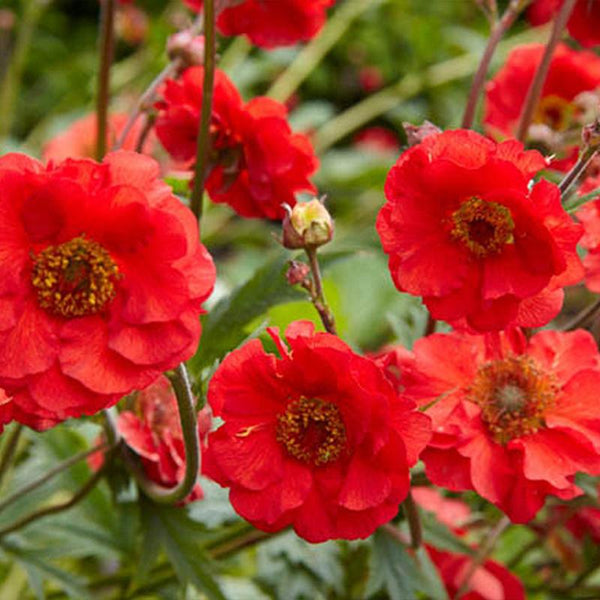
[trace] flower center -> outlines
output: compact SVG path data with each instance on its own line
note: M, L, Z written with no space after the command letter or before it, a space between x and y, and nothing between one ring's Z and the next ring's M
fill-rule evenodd
M555 95L550 95L541 99L537 106L533 120L534 123L540 123L546 125L556 132L565 131L571 124L575 109L574 104L566 100Z
M534 362L530 357L523 355L491 362L480 368L472 384L467 391L467 399L479 405L481 410L481 417L496 442L504 444L514 438L533 433L544 426L544 414L554 403L557 390L557 385L552 375L540 371Z
M49 246L33 257L32 283L37 292L38 304L49 313L67 318L86 316L101 312L112 300L116 294L115 283L120 276L117 266L107 251L99 244L81 235L57 246Z
M339 409L335 404L315 398L309 399L303 397L288 404L285 412L279 415L276 433L276 438L295 459L318 466L335 461L341 454L346 442L346 434L344 425Z
M471 253L480 258L500 251L505 244L514 242L513 232L514 228L514 223L509 209L498 203L485 201L477 197L473 197L463 203L451 216L452 227L451 236L462 243Z

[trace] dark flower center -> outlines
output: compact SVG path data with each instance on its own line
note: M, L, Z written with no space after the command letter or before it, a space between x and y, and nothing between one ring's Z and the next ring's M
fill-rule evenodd
M49 246L33 257L32 283L37 292L38 304L51 314L68 318L80 317L99 313L112 301L116 293L115 282L120 276L118 268L109 254L99 243L86 239L83 235L56 246Z
M514 239L513 235L514 223L509 209L497 202L487 202L477 197L473 197L462 203L458 209L451 214L451 236L456 240L461 242L471 253L480 258L499 252L506 243L513 243Z
M548 95L540 100L536 108L533 120L534 123L540 123L548 126L554 131L565 131L571 125L575 110L574 104L566 100L555 95Z
M276 435L277 441L283 445L291 456L301 461L318 466L335 461L341 454L346 442L346 434L344 424L338 407L333 403L314 398L309 399L303 397L288 404L286 411L278 416Z
M554 403L557 390L557 386L552 375L542 372L530 357L524 355L491 362L480 368L472 384L467 391L467 399L479 405L481 410L481 417L495 441L504 444L514 438L533 433L544 426L544 414Z

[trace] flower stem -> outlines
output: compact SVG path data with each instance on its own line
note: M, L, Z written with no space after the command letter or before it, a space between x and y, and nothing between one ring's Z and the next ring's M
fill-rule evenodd
M550 38L547 43L541 60L528 91L523 107L517 129L516 138L522 142L526 139L528 130L533 118L535 110L541 95L542 91L550 66L552 56L577 0L565 0L562 5L555 19Z
M559 184L561 195L564 198L571 187L576 183L580 176L585 170L598 151L599 147L585 147L581 152L576 162Z
M101 161L106 152L108 109L110 90L110 71L114 50L114 26L115 0L101 0L100 5L100 60L97 84L96 119L96 160Z
M110 449L113 445L108 442L103 442L87 450L74 455L58 464L58 465L49 471L43 476L23 486L15 492L0 502L0 512L23 496L38 488L75 464L98 452L102 452Z
M40 509L29 514L10 525L4 528L0 529L0 537L19 529L45 516L61 512L70 508L86 497L94 488L104 474L105 469L101 468L87 481L85 485L68 500L58 504Z
M186 467L184 477L174 488L166 488L149 480L131 452L123 445L123 457L128 467L145 495L155 502L162 504L173 504L182 500L190 494L196 484L201 465L200 460L200 450L197 426L195 403L186 367L182 362L170 378L176 396L179 415L184 441Z
M198 135L193 187L191 198L191 209L200 223L203 210L203 198L207 165L210 146L210 123L211 119L216 57L215 28L215 7L214 0L204 0L204 16L205 52L201 115Z
M510 28L521 11L529 4L530 0L511 0L501 19L494 23L487 45L476 72L474 76L461 126L463 128L471 128L473 124L477 104L480 93L483 87L492 57L499 43L506 31Z
M403 503L404 512L408 522L411 535L411 547L414 549L418 549L422 543L422 527L418 509L413 498L410 490L407 496Z
M598 199L600 196L600 187L599 187L584 195L579 196L570 202L565 206L565 211L570 214L574 213L578 209L583 205L590 201Z
M477 553L470 564L459 586L456 594L453 600L457 600L468 591L470 582L477 569L482 566L491 554L498 539L511 523L510 519L505 514L491 530L485 540L481 545Z
M23 427L19 422L8 435L2 449L3 451L0 460L0 484L14 456Z
M583 327L587 321L600 312L600 299L597 299L595 302L583 309L562 327L560 329L563 331L571 331Z
M314 285L314 289L307 288L311 295L311 299L317 311L326 330L330 333L337 335L335 320L331 311L325 300L320 269L317 256L317 248L312 246L304 248L308 257Z

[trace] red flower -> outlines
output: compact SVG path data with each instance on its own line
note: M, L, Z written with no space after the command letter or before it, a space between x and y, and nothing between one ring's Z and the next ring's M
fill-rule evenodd
M208 396L213 412L224 420L224 424L209 436L205 462L208 474L222 485L230 487L230 501L239 514L260 529L273 532L291 524L299 536L314 543L334 538L364 538L397 514L398 506L408 492L410 467L429 438L428 418L415 410L412 402L399 398L378 367L368 359L354 354L347 345L331 334L314 332L314 326L307 322L294 322L286 330L289 352L274 330L270 332L282 358L265 353L259 341L254 340L228 355L210 382Z
M142 457L142 462L147 478L165 487L174 487L183 479L185 471L185 451L176 398L167 377L161 376L158 380L143 390L136 393L133 399L133 411L124 411L119 415L117 426L126 444ZM206 435L210 427L210 416L205 410L198 415L198 433L200 440ZM184 500L184 504L204 497L199 482Z
M571 499L582 492L572 481L577 471L600 475L600 407L597 402L600 392L600 356L592 336L583 330L568 333L545 330L538 333L528 342L516 331L498 338L454 333L446 335L438 334L417 341L412 356L401 361L403 393L423 405L432 405L426 412L432 417L434 433L431 442L422 455L428 477L434 484L456 491L471 489L499 507L515 522L528 522L542 506L547 495L552 494L564 499Z
M600 58L591 52L572 50L564 44L559 44L554 53L529 134L538 141L565 158L552 163L553 168L567 170L577 157L577 148L573 145L571 133L575 130L575 139L579 139L581 127L592 120L597 113L598 99L595 93L600 84ZM514 136L523 107L523 103L544 51L544 44L530 44L517 47L511 51L505 64L487 85L485 111L483 122L488 132L498 136Z
M56 136L43 147L43 157L45 161L62 161L68 158L91 158L95 156L96 131L96 116L93 112L74 122L63 132ZM128 119L128 114L115 113L109 116L106 144L108 148L112 147L119 137ZM142 122L138 120L125 139L122 149L127 150L134 150L138 138L141 132ZM150 152L155 140L149 137L144 144L144 152Z
M488 559L482 565L477 567L470 579L467 591L460 596L461 600L524 600L526 598L522 582L501 564L493 560ZM473 558L466 555L457 554L438 550L428 545L427 550L432 560L438 569L450 598L454 598L459 590L464 579L471 566Z
M216 70L211 133L210 171L206 184L209 195L214 202L227 203L241 216L280 219L285 215L282 203L294 206L296 191L317 191L307 178L317 169L318 162L308 138L300 134L293 134L286 119L286 109L282 104L264 97L258 97L244 104L236 88L222 71ZM167 80L164 92L164 100L158 104L159 112L155 131L163 145L176 160L194 162L203 84L203 67L192 67L185 71L180 80Z
M584 257L583 262L585 269L585 284L592 292L600 292L600 197L585 204L577 211L576 215L577 219L581 222L584 228L584 234L581 240L581 247L588 249L588 254ZM584 195L600 187L600 176L588 177L580 187L578 191L580 195Z
M253 44L265 48L290 45L311 39L321 30L326 18L326 9L332 5L335 0L234 0L218 14L217 27L222 34L230 36L237 35L246 35ZM202 10L203 0L183 0L191 9L197 11Z
M570 35L584 47L591 47L600 44L600 3L596 0L579 0L576 4L567 23L567 29ZM563 0L534 0L533 4L529 8L527 16L531 24L535 26L543 24L553 19L562 4Z
M467 324L477 330L501 329L511 323L529 326L544 325L557 314L562 304L562 287L578 281L584 272L576 253L576 243L581 234L581 227L573 223L562 207L558 187L542 179L530 191L527 184L534 173L545 166L544 158L536 151L524 152L520 143L511 140L497 144L472 131L458 130L431 135L404 153L389 173L385 187L387 201L378 215L377 228L384 250L389 256L389 268L397 289L422 297L434 318L455 322L466 317Z
M89 160L70 160L46 167L25 155L10 154L0 159L0 211L3 220L0 232L2 324L0 334L0 384L13 398L0 409L20 421L40 430L64 419L92 413L113 404L125 394L149 385L159 374L191 356L197 346L200 333L201 302L210 294L215 278L213 262L199 241L195 219L158 178L158 166L154 160L128 151L110 153L101 165Z

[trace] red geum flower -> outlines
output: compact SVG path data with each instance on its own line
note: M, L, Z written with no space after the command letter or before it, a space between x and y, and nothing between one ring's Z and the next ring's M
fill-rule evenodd
M217 17L217 28L223 34L228 36L239 35L246 35L253 44L265 48L292 45L301 41L307 41L316 35L322 27L326 18L326 9L334 4L335 0L229 0ZM202 10L203 0L183 0L191 9L197 11Z
M461 600L526 600L524 588L520 580L501 564L488 558L482 565L478 566L469 580L467 591L460 595ZM474 559L469 556L442 551L427 545L427 550L433 562L439 571L450 598L455 598L471 566Z
M517 329L508 333L479 336L458 333L433 335L416 341L412 356L401 359L403 394L424 406L430 405L426 412L433 420L433 438L420 458L425 462L427 475L434 484L456 491L471 489L503 510L513 522L528 522L542 506L548 494L569 500L582 492L573 482L575 472L600 474L600 407L597 402L600 392L600 356L592 336L583 330L571 332L540 331L528 343Z
M9 154L0 159L0 211L3 220L0 232L2 324L0 328L0 384L12 398L0 411L34 428L43 429L69 417L92 414L118 401L123 395L149 385L159 374L188 358L196 349L200 334L201 302L207 298L214 284L215 270L210 256L198 240L198 229L193 215L158 177L158 165L154 160L132 152L122 151L109 154L101 165L91 160L70 160L46 167L25 155Z
M539 103L536 108L529 136L563 158L552 162L553 169L567 170L577 157L577 146L582 126L592 120L597 115L599 102L597 90L600 86L600 57L588 51L574 51L564 44L559 44L554 52ZM523 103L544 51L544 44L530 44L513 48L504 65L486 86L485 114L483 120L487 132L495 136L514 136L523 107Z
M600 44L600 3L596 0L578 0L568 21L566 26L570 35L584 47L592 47ZM535 26L543 24L551 20L555 17L564 0L535 0L528 10L527 17L531 24Z
M389 256L389 266L394 283L399 290L422 297L434 318L457 323L461 319L477 331L501 329L512 323L527 326L540 326L552 319L560 310L563 294L562 287L579 281L584 273L576 251L576 243L581 234L581 226L573 223L562 207L558 186L543 180L528 189L529 181L534 173L547 164L537 151L524 151L520 142L508 141L498 144L472 131L458 130L430 135L404 153L389 173L385 186L387 201L378 215L377 228L384 250Z
M174 487L183 479L185 472L185 451L176 398L169 381L165 376L161 376L157 381L141 391L134 393L131 410L121 412L118 418L117 427L126 444L141 457L144 470L149 479L165 487ZM210 428L210 414L204 409L198 416L198 436L202 440ZM198 482L182 503L186 503L203 498L201 487Z
M96 116L93 112L75 121L63 132L57 135L44 146L42 153L44 160L62 161L68 158L91 158L95 157L96 131ZM116 113L109 116L106 143L108 148L112 147L119 137L124 128L128 118L127 114ZM139 119L126 137L123 144L122 149L127 150L134 150L142 128L142 123ZM143 152L150 152L156 140L151 136L145 141Z
M296 191L317 192L308 178L317 168L318 162L307 136L292 133L286 118L287 112L283 105L266 97L258 97L244 104L237 90L224 72L216 70L211 130L210 172L205 186L213 202L229 204L238 214L247 217L282 219L285 213L281 204L294 205ZM195 158L203 84L203 66L186 69L180 80L167 80L163 95L164 100L158 103L159 114L156 123L156 132L165 149L177 160L191 164Z
M580 242L582 247L588 250L588 254L584 257L583 262L585 269L585 284L592 292L600 292L600 197L585 204L577 211L576 215L577 219L581 222L584 228L584 234ZM579 195L585 195L600 187L600 176L596 175L586 179L580 187L578 191Z
M299 321L291 324L286 331L289 351L274 330L269 330L281 357L265 353L259 340L254 340L227 356L210 382L208 396L214 414L224 419L224 424L209 436L205 459L206 473L223 486L231 487L230 502L240 515L262 530L276 531L291 524L298 535L313 543L335 538L366 538L380 525L394 517L409 488L409 467L415 463L430 434L428 418L416 411L413 403L398 396L375 363L354 353L339 338L327 333L315 333L313 323Z

